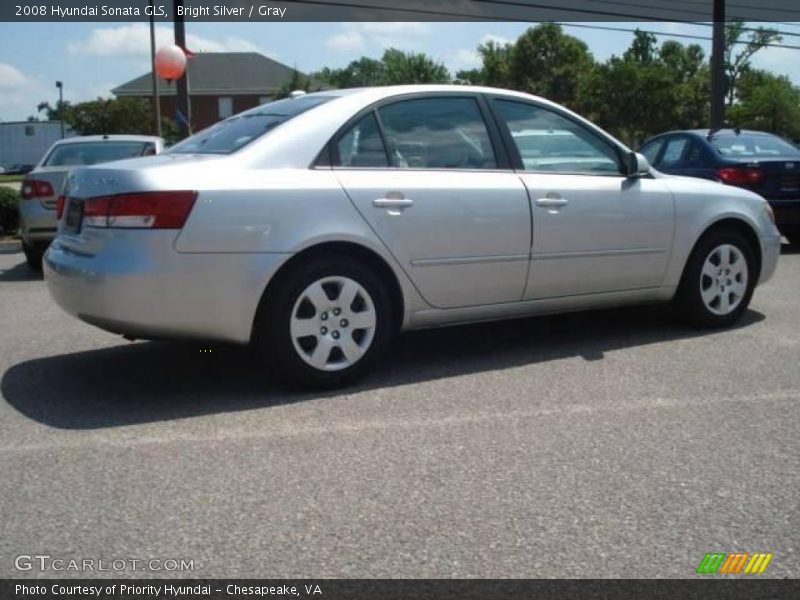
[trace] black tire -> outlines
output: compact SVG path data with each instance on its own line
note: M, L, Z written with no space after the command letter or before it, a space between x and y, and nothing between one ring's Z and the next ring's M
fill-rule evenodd
M387 349L396 334L397 326L394 316L394 303L389 287L374 268L351 256L337 254L324 257L312 257L291 267L271 285L259 309L254 330L254 340L272 375L292 385L316 389L336 388L349 384L366 374ZM338 277L351 279L361 286L369 295L375 312L375 325L372 339L363 355L351 365L334 371L322 370L311 365L302 358L291 336L291 318L297 302L308 287L321 280ZM349 334L355 339L356 331Z
M28 267L35 272L42 272L42 264L44 252L46 248L45 246L35 244L31 245L23 241L22 243L22 247Z
M678 315L696 326L714 328L727 327L738 321L749 305L759 273L759 267L754 250L747 238L734 229L717 229L707 233L698 241L687 262L674 302ZM735 308L727 314L717 314L707 307L701 293L703 285L708 285L708 278L704 278L706 283L701 280L702 269L709 255L718 247L725 244L735 246L745 258L747 265L747 276L746 289Z

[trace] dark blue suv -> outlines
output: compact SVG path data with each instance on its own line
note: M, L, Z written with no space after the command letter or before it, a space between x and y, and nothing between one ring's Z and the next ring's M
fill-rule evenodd
M674 131L655 136L644 143L640 151L656 169L664 173L704 178L749 189L759 194L769 202L774 211L778 228L793 244L800 244L800 149L779 137L765 132L731 129L723 129L715 131L701 130Z

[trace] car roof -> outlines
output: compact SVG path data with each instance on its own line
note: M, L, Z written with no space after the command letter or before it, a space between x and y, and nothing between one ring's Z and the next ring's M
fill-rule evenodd
M483 86L455 84L412 84L408 85L376 86L341 89L312 92L299 96L297 98L320 96L334 97L355 96L364 95L375 101L406 94L446 92L450 93L457 92L491 94L516 97L528 101L532 99L559 109L565 108L545 98L530 94L508 89Z
M690 135L707 139L710 133L716 135L720 134L731 135L749 135L776 136L772 133L756 130L725 128L716 130L706 129L697 129L673 130L657 134L649 138L645 141L649 141L661 138L665 136L682 134L686 135Z

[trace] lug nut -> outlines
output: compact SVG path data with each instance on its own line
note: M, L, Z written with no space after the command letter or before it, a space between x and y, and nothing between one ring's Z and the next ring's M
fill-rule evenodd
M333 331L332 336L335 339L339 339L340 335L338 331Z
M334 316L336 316L340 315L341 311L339 308L335 308L333 311Z
M340 326L344 328L346 328L349 324L347 320L348 319L342 319L340 322Z
M323 312L320 317L323 321L328 319L328 314L325 312Z
M322 327L320 331L320 332L322 335L326 335L328 333L328 329L326 327Z

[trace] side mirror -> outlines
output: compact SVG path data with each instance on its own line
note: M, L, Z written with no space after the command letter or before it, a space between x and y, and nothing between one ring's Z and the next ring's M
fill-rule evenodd
M628 177L638 177L650 174L650 166L646 157L640 153L630 152L626 158L626 173Z

